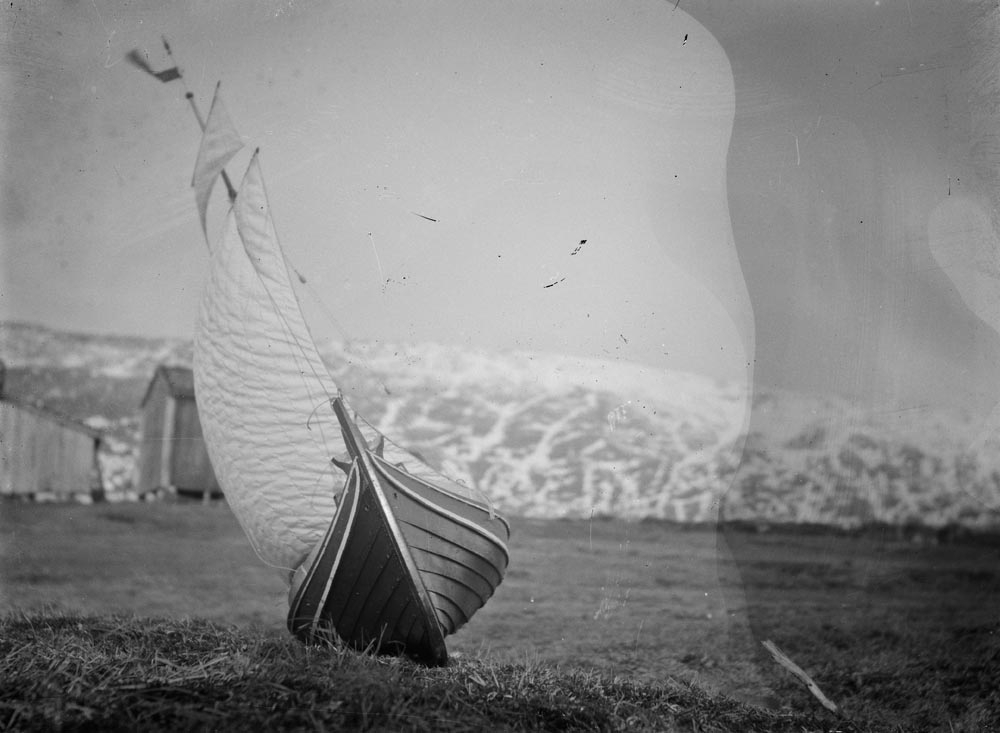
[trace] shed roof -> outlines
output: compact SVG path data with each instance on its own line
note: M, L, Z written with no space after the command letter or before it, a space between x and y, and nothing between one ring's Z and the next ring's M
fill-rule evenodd
M95 440L101 440L104 432L81 421L59 412L54 411L40 402L31 403L20 399L15 399L8 395L3 395L0 402L18 410L29 413L47 420L60 426L83 434Z
M149 399L153 387L158 377L162 376L167 384L169 395L176 399L194 399L194 381L192 369L184 366L168 365L161 364L156 369L151 379L141 403L143 407Z

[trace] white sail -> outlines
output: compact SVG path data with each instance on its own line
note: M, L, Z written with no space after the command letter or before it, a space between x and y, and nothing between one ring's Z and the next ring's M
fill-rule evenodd
M234 210L230 212L222 238L213 249L209 281L202 298L195 338L195 383L200 418L212 463L228 502L258 554L266 562L280 568L293 569L324 532L336 508L335 498L343 482L343 475L330 464L330 459L343 445L327 401L338 391L316 351L300 313L274 236L256 155L240 188ZM253 251L256 262L252 263L247 250Z
M208 204L212 187L228 162L244 145L234 127L221 99L217 85L208 117L204 128L191 185L195 188L196 202L203 231L207 235L206 218Z
M216 475L232 509L259 556L274 567L293 570L322 537L333 516L345 476L330 463L346 449L329 402L339 391L319 354L302 315L275 230L256 152L243 180L220 241L212 249L210 274L201 303L195 337L194 374L201 426ZM477 493L446 479L391 442L385 445L385 457L393 463L405 463L411 474L469 497ZM225 141L234 139L220 130L229 123L221 104L214 104L204 133ZM207 190L223 168L209 159L196 168L195 191ZM374 447L382 438L369 424L359 423L365 438ZM232 157L232 145L208 145L219 159Z

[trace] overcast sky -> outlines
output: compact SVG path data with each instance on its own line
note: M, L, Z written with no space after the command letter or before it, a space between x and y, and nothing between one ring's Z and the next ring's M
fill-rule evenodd
M633 359L731 377L745 371L749 321L725 203L725 158L735 102L727 57L710 34L683 12L665 13L658 3L602 5L463 3L408 4L242 3L161 7L159 3L105 4L93 1L7 11L7 91L4 237L7 275L0 315L71 328L189 336L205 262L188 187L198 133L177 82L163 86L121 61L128 49L140 47L158 69L170 64L159 38L167 35L190 86L206 109L215 80L221 80L231 115L250 146L259 146L283 244L313 288L304 295L317 336L458 341L472 346L534 349Z
M156 69L171 65L159 40L165 34L204 111L217 80L248 148L259 146L281 241L309 285L300 293L317 336L445 341L486 348L522 348L626 359L745 380L753 363L758 382L913 405L921 400L967 407L995 403L999 313L991 281L967 262L993 262L993 233L977 176L961 80L971 47L965 3L898 1L806 2L398 3L242 2L176 3L79 1L3 7L2 49L3 187L0 316L82 330L190 337L207 259L189 185L199 134L178 82L161 84L122 61L129 49L141 48ZM212 209L209 229L217 232L222 209ZM240 177L246 154L230 170Z

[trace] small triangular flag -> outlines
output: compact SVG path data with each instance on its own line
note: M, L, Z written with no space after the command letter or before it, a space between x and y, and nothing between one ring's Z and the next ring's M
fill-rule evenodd
M126 55L126 59L135 66L140 69L163 82L167 82L181 78L181 73L177 66L158 72L154 71L142 53L137 49L133 49Z
M154 76L162 82L167 82L181 78L179 68L175 66L160 72L154 72Z

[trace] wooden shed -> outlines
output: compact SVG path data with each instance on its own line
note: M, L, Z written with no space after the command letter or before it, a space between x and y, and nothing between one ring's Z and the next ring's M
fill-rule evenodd
M159 489L170 489L181 495L191 495L205 497L222 495L210 461L204 441L195 399L193 373L191 368L161 365L155 371L141 404L142 427L137 488L140 494Z
M102 490L98 452L102 433L78 421L51 411L40 404L31 404L22 399L14 399L3 392L4 367L0 361L0 496L18 496L26 498L42 498L67 499L84 495L94 499L101 498Z

